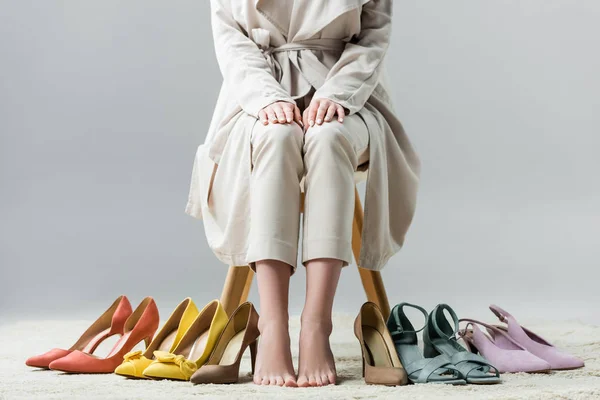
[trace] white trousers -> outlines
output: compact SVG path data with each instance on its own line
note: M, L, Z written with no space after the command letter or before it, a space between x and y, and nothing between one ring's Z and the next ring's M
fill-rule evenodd
M352 234L355 197L354 171L369 159L369 133L363 120L357 113L346 117L342 123L335 120L311 127L304 133L298 124L263 124L258 120L251 135L252 152L251 197L250 203L251 213L250 235L248 253L248 263L254 271L256 261L271 259L289 264L295 272L298 255L301 183L304 176L305 199L303 217L302 248L302 263L319 258L330 258L342 260L345 267L352 262Z

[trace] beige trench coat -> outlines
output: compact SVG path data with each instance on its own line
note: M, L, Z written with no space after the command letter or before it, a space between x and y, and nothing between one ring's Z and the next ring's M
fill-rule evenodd
M294 101L315 88L314 98L328 98L344 106L349 114L358 113L368 125L370 158L367 169L362 246L358 264L366 269L380 270L401 247L414 214L419 180L420 161L393 109L386 72L383 61L389 44L393 0L211 0L211 19L217 60L224 79L205 142L197 149L186 213L203 220L208 244L219 259L229 265L246 265L250 212L249 208L251 161L250 135L262 108L276 101Z

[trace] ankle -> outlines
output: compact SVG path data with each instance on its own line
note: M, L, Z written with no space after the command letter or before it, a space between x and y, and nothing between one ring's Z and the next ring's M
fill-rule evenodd
M260 333L262 334L266 331L270 330L274 330L283 331L281 330L289 331L289 319L286 317L281 317L283 316L268 318L261 315L258 322L258 328Z
M333 324L331 318L326 316L318 315L302 314L301 319L301 330L306 330L307 328L312 331L316 330L331 335L333 328Z

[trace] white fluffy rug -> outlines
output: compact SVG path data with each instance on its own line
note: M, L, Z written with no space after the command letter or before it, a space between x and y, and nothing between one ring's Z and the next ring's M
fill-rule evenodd
M335 354L340 384L321 388L284 388L255 386L251 381L248 354L242 365L241 383L232 385L194 385L184 382L133 380L114 375L69 375L51 371L30 369L23 364L26 358L54 347L68 347L88 325L89 321L26 321L0 326L0 399L141 399L242 398L254 399L259 398L365 399L369 398L396 399L529 399L600 399L600 328L576 322L562 323L530 323L525 325L561 347L584 359L587 365L583 369L545 374L503 374L504 384L485 386L468 385L459 387L436 385L411 385L393 388L365 385L361 377L360 349L352 331L353 317L339 315L334 319L335 329L332 339L333 350ZM299 325L298 317L291 321L292 337L296 343ZM110 348L110 342L98 350L105 351ZM297 347L293 351L297 363Z

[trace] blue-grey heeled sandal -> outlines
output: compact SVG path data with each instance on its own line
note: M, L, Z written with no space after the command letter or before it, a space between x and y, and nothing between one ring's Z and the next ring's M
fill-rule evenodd
M393 308L387 321L387 326L395 346L396 351L408 375L409 380L413 383L437 383L457 385L464 385L466 382L461 373L452 363L449 357L445 355L437 355L432 358L425 358L418 346L418 342L417 333L425 328L425 324L420 330L415 330L413 326L403 311L404 307L412 307L422 312L427 322L428 314L422 307L408 303L400 303Z
M469 352L457 342L457 333L459 329L459 321L457 316L453 309L446 304L438 304L428 316L427 321L423 335L425 357L434 357L438 355L444 355L448 357L469 384L496 384L501 382L499 371L483 357ZM444 310L448 311L454 323L454 328L450 325L444 314Z

